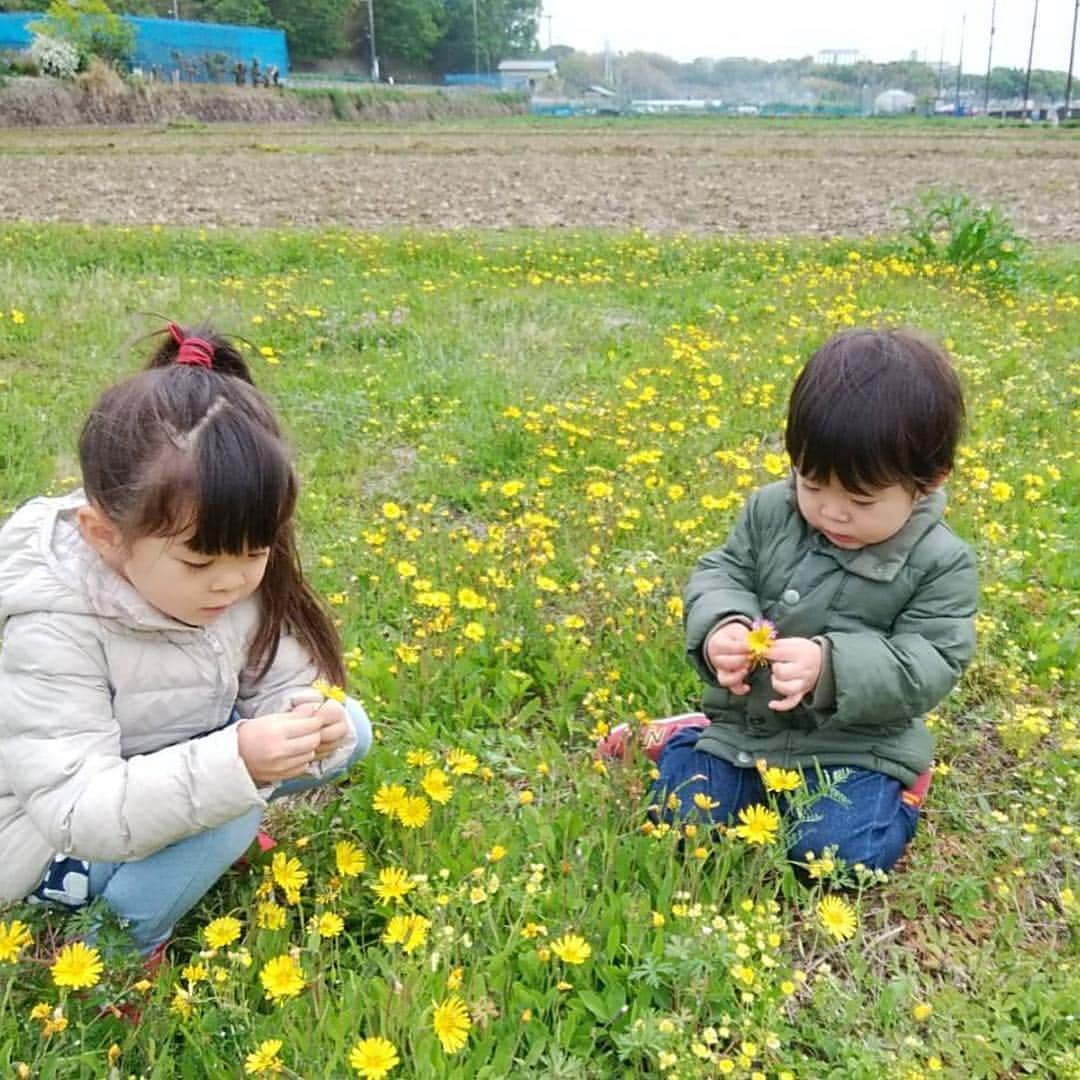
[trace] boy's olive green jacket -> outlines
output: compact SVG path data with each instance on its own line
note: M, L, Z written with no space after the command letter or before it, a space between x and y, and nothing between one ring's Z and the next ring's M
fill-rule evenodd
M701 559L684 594L688 657L706 682L702 708L712 721L696 746L742 767L761 759L787 768L844 765L875 770L909 785L931 764L933 741L922 717L945 697L973 656L977 584L973 553L942 521L946 498L940 490L919 499L905 527L887 541L857 550L838 549L805 522L797 508L792 480L770 484L752 494L726 544ZM789 712L775 712L767 703L780 697L772 690L768 667L751 673L749 694L738 696L719 686L703 652L709 634L731 618L772 620L779 636L815 638L823 645L823 671L813 694Z

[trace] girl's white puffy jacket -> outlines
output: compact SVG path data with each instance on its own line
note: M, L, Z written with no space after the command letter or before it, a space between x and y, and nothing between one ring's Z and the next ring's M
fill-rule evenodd
M131 861L265 804L270 788L257 788L238 754L237 724L226 725L234 706L242 719L289 709L292 702L307 697L316 672L309 657L293 637L283 635L271 670L256 682L247 657L258 619L258 595L234 606L206 628L193 628L170 618L149 605L82 540L74 516L86 497L78 492L66 497L36 499L20 508L0 531L0 863L0 900L20 900L36 887L50 859L59 852L91 861ZM355 729L335 754L310 767L317 776L342 764L356 745Z

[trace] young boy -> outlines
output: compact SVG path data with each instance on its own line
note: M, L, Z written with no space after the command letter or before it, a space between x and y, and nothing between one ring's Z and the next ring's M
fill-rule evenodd
M789 404L786 443L794 474L752 493L727 543L701 559L684 595L688 657L706 682L702 714L657 721L644 734L647 753L660 763L655 795L667 814L696 815L695 793L712 799L712 821L728 822L743 808L767 801L757 762L801 771L810 790L839 771L838 795L818 799L805 820L795 821L789 855L794 861L832 846L846 863L888 870L913 836L930 777L932 739L922 718L953 688L973 654L977 584L972 551L944 524L944 482L950 471L964 415L962 392L947 355L928 339L911 331L858 329L834 336L813 356L796 381ZM601 753L620 757L630 731L619 727L601 745ZM676 810L666 803L670 792L677 796Z

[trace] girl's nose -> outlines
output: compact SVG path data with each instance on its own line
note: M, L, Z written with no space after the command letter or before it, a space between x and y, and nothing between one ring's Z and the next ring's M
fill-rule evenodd
M225 593L234 592L243 587L245 579L242 571L238 568L230 568L217 575L213 583L213 591Z

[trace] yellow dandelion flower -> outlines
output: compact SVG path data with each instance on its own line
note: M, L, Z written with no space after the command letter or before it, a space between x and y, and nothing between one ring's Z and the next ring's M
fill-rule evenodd
M209 948L214 949L223 948L238 940L242 931L242 923L234 917L226 916L214 920L208 924L203 931L204 940Z
M447 980L447 987L451 990L456 990L460 988L463 980L463 969L459 967L451 970L448 975Z
M376 1036L366 1038L354 1045L349 1054L349 1065L365 1080L383 1080L399 1063L398 1053L393 1043L383 1037Z
M382 784L377 791L372 804L374 811L389 817L397 817L404 802L408 798L406 788L400 784Z
M344 839L335 845L335 859L338 872L345 877L355 877L362 873L366 866L366 857L362 849L352 842Z
M196 984L207 979L208 975L206 967L200 963L196 962L187 964L181 971L181 978L190 985Z
M592 949L583 937L573 933L568 933L552 942L551 949L562 962L574 965L582 964L591 957Z
M333 938L338 936L344 931L344 922L341 916L333 912L323 912L315 922L315 930L321 938Z
M411 829L420 828L429 820L431 812L431 804L422 796L417 795L405 797L398 811L398 818L405 827Z
M383 903L394 902L400 902L405 895L415 887L415 883L409 879L407 871L402 868L394 867L386 867L379 872L377 883L372 885L372 889Z
M54 984L60 987L70 987L74 989L90 988L96 985L100 979L104 966L97 948L89 948L82 942L75 942L63 947L51 968Z
M22 950L28 945L32 943L32 935L27 926L19 920L14 920L10 923L0 923L0 963L12 963L17 960Z
M770 844L775 841L780 822L779 816L776 812L761 805L754 805L740 810L738 816L740 823L731 831L748 844L758 846Z
M400 519L405 514L400 506L393 502L387 502L382 505L382 511L383 515L386 519L391 521Z
M264 901L259 904L256 910L256 923L259 928L273 931L281 929L286 923L286 911L282 906L272 901Z
M456 1053L466 1045L472 1024L467 1007L460 997L455 994L442 1003L434 1002L433 1028L445 1053L450 1054Z
M486 631L484 627L481 623L475 621L471 621L462 629L462 636L468 640L477 643L483 640L486 635Z
M836 896L825 896L818 905L817 912L819 921L823 929L836 940L846 940L852 938L856 933L858 922L855 912L844 900Z
M751 668L765 665L767 661L767 653L777 636L776 627L771 621L759 619L753 622L752 627L747 636L746 643Z
M396 944L400 945L405 953L409 954L424 945L427 939L430 921L421 915L398 915L390 919L384 931L382 939L385 944L391 945Z
M433 768L428 771L421 780L421 786L431 800L440 804L446 804L452 796L453 788L447 776L441 769Z
M298 996L303 989L305 984L303 973L297 961L290 954L282 954L268 961L260 971L260 979L267 997L275 1002L282 1002L287 999Z
M477 772L479 765L478 759L471 752L456 748L449 751L447 755L447 764L453 774L458 775L471 775Z
M912 1008L912 1014L915 1020L920 1023L924 1022L929 1018L933 1011L933 1007L928 1003L919 1002Z
M191 993L183 987L177 986L174 991L169 1007L170 1011L178 1015L184 1019L190 1018L194 1011Z
M800 774L793 770L786 770L775 766L766 768L761 777L767 791L779 793L796 790L800 785L802 781Z
M312 685L314 690L320 693L324 698L336 701L340 703L344 703L347 696L346 692L342 687L332 684L325 680L316 680Z
M303 869L299 859L294 856L288 856L283 852L277 852L273 858L271 868L273 880L286 892L295 892L302 888L308 877L307 872Z
M249 1075L258 1075L281 1072L284 1067L278 1055L284 1043L279 1039L267 1039L262 1042L257 1049L247 1055L244 1066L245 1072Z
M507 849L503 846L499 844L495 844L489 851L486 857L489 862L494 863L501 861L507 855Z
M466 587L459 590L457 594L457 602L460 607L467 610L482 610L486 608L487 602L485 598L474 590Z
M406 755L406 762L410 767L421 768L426 768L430 766L434 763L435 758L431 751L423 748L416 748L408 751Z

